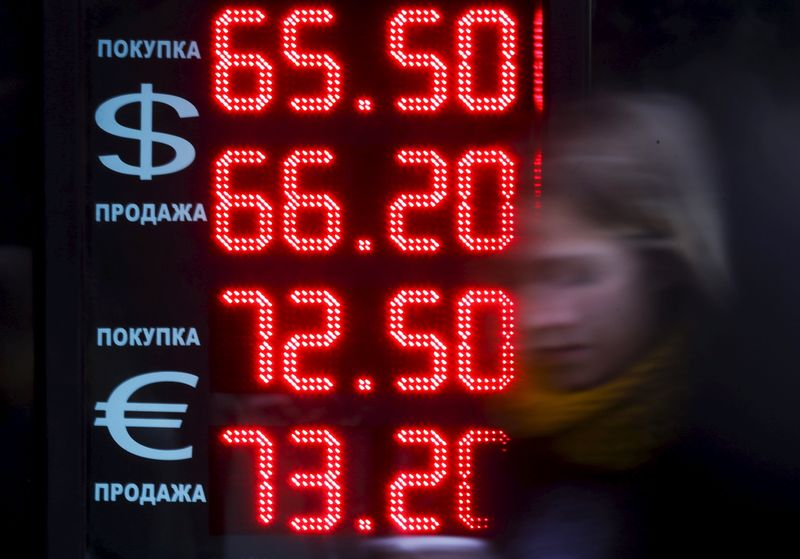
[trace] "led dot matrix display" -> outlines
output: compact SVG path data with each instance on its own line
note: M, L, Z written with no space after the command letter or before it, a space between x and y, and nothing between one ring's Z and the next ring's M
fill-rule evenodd
M89 499L89 546L93 549L138 549L141 556L199 556L241 540L316 546L321 541L405 535L462 535L490 538L500 527L509 436L487 411L497 399L515 390L523 373L516 351L518 306L513 289L496 272L509 265L530 208L539 208L544 187L539 139L548 106L547 7L538 2L445 0L438 2L193 2L191 18L180 1L124 6L88 0L85 7L89 114L86 199L92 214L86 225L87 353L85 375L87 415L113 406L111 394L126 381L145 374L182 372L196 379L195 387L164 381L133 393L122 417L131 438L147 449L190 448L182 460L160 461L130 454L102 424L87 423L87 479L92 492L97 484L201 486L203 499L131 509L125 499ZM104 328L136 335L140 343L97 343ZM160 428L147 429L139 414L168 410ZM160 538L161 532L174 534L185 546ZM125 166L107 165L113 153Z

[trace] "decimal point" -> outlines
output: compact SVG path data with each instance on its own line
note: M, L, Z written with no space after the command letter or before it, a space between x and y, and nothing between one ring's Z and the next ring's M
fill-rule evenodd
M355 386L357 392L364 394L372 392L374 388L374 384L371 378L366 376L362 376L356 379Z
M357 240L356 245L359 252L366 253L372 252L372 242L370 239L362 238Z
M362 113L371 113L374 107L373 101L370 98L364 97L360 97L356 99L355 104L356 110Z
M355 523L355 527L358 532L363 533L371 533L374 528L374 524L371 518L362 516L356 519Z

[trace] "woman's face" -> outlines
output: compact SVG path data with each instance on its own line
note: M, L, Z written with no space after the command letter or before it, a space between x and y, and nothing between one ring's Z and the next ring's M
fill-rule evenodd
M521 284L518 289L520 342L525 361L547 373L546 382L556 389L571 391L586 389L604 383L623 371L650 342L655 328L655 290L648 285L642 264L627 243L592 223L564 204L553 202L542 209L533 231L533 241L526 246L522 255Z

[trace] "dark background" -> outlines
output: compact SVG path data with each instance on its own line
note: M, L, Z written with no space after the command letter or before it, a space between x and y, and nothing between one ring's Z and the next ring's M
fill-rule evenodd
M732 1L716 0L658 0L650 2L598 0L595 8L593 46L593 82L595 88L657 89L683 94L700 106L710 121L719 153L729 246L736 290L729 318L710 350L694 412L711 463L717 466L717 481L753 498L775 522L797 516L800 493L797 482L800 465L800 402L798 369L800 365L800 300L797 251L800 229L796 224L800 200L797 140L800 121L800 3L789 0Z
M597 0L594 8L592 80L595 88L654 89L683 93L705 110L717 141L722 166L730 248L737 288L729 319L720 330L698 393L695 420L715 482L757 503L766 521L796 518L799 499L800 440L796 427L800 422L800 342L800 299L797 257L800 235L795 214L800 207L800 188L795 188L800 164L793 132L800 130L800 4L795 0ZM29 556L41 555L44 490L43 460L44 436L39 420L43 407L39 379L34 377L34 318L39 300L38 279L42 224L43 99L41 9L34 3L1 3L0 20L5 23L0 43L0 168L3 197L0 212L0 430L3 442L2 479L7 530L4 547L26 549Z

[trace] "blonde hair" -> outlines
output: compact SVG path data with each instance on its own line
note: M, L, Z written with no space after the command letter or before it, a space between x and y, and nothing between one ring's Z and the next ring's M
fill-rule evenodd
M563 200L597 223L632 241L645 250L656 250L678 261L687 274L688 287L712 300L720 300L728 291L730 282L718 196L717 180L708 138L700 117L686 102L670 96L608 96L595 98L553 118L544 153L544 183L541 212L545 212L549 200Z

